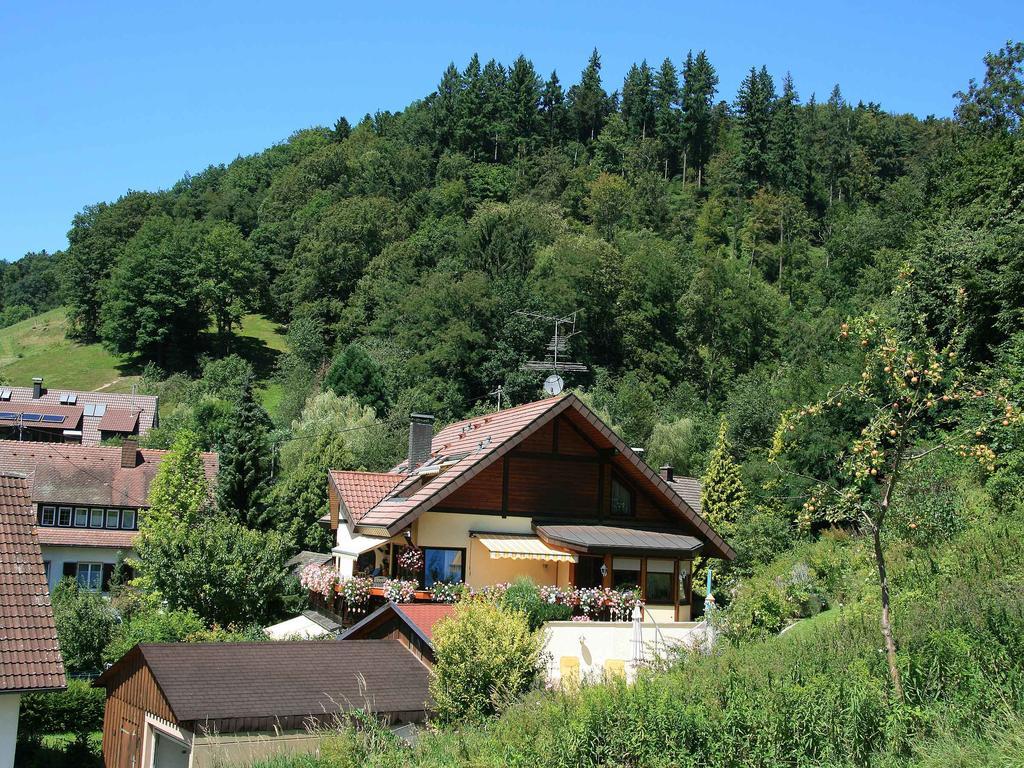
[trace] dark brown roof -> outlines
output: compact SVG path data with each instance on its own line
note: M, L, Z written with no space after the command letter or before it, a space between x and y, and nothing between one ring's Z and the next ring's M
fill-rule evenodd
M599 442L615 449L615 466L636 483L672 506L698 537L707 541L705 553L715 557L734 558L735 553L692 504L653 469L575 395L566 394L448 425L433 437L430 460L416 470L421 472L434 463L444 470L437 474L425 476L421 485L408 481L399 483L385 496L362 515L349 522L349 527L375 534L382 530L392 535L438 504L560 414L566 414L592 442ZM385 476L391 477L408 468L399 465ZM686 492L692 501L693 494L691 489Z
M135 467L126 468L121 466L122 451L120 447L88 446L64 443L23 442L0 439L0 471L11 471L29 476L32 480L31 497L35 503L74 504L104 506L147 507L149 487L167 450L138 449L139 460ZM218 469L217 453L203 453L204 468L208 481L214 483Z
M106 411L99 421L97 428L100 432L111 432L134 433L138 423L141 411L138 409L112 408L106 408Z
M38 526L33 530L40 545L55 546L94 547L119 548L125 549L133 547L135 538L139 535L137 531L130 531L78 528Z
M0 425L4 426L21 425L25 428L27 440L39 439L32 434L35 430L44 430L48 432L80 429L83 415L83 408L79 406L71 406L55 405L34 401L30 403L13 403L0 401ZM22 414L36 414L40 416L63 417L60 422L40 420L27 420Z
M66 687L65 678L39 545L32 535L32 526L35 518L25 478L0 474L0 692L60 689Z
M668 485L695 511L699 514L702 514L702 484L700 480L696 478L681 476L676 476L673 480L667 481Z
M428 669L396 640L359 640L342 643L334 641L297 641L249 643L144 644L136 647L99 677L93 684L102 687L117 681L122 665L134 663L133 654L140 653L179 723L233 720L237 719L314 717L358 708L381 714L421 712L429 708Z
M617 553L621 554L640 553L670 557L683 557L699 553L703 543L695 537L675 533L599 525L568 524L564 525L537 525L535 531L543 541L557 544L577 552L596 554Z
M113 408L139 412L138 434L144 435L158 423L159 398L154 396L125 393L95 392L60 389L48 389L39 399L33 399L33 387L2 387L11 390L10 402L0 402L0 407L12 404L30 404L34 407L41 405L59 405L62 395L73 394L77 398L75 404L82 418L81 428L83 433L82 440L85 445L98 445L101 441L99 425L103 417L82 415L83 407L87 405L101 405L109 409Z
M333 559L333 555L304 550L298 553L287 561L285 564L297 577L305 567L310 564L323 565L330 563Z

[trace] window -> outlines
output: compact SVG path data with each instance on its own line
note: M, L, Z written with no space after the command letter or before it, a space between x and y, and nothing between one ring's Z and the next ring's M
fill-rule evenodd
M631 491L614 476L611 483L611 511L612 515L620 517L629 517L633 516L633 495Z
M613 573L612 586L617 589L630 589L637 588L640 584L640 580L641 562L639 558L625 558L617 557L613 559Z
M74 527L88 527L89 521L89 512L88 508L75 508Z
M136 513L135 510L129 509L122 510L121 523L121 529L131 530L135 528Z
M115 509L106 509L106 523L105 527L109 529L111 528L115 529L119 527L119 510Z
M76 577L78 585L83 589L94 591L100 591L102 585L103 567L101 563L83 563L81 562L77 564L77 572Z
M451 583L464 581L465 571L465 549L453 549L431 548L424 547L424 587L429 588L434 582L444 582Z
M91 509L90 522L90 527L95 528L102 528L104 523L104 509Z
M58 525L62 527L70 527L72 523L72 507L59 507L58 516Z
M45 506L42 508L41 519L41 526L54 526L56 523L56 508L51 506Z
M645 602L649 604L662 605L671 605L673 601L674 560L662 560L648 559L647 564L645 591Z
M50 580L51 561L45 559L44 563L44 574L48 584Z

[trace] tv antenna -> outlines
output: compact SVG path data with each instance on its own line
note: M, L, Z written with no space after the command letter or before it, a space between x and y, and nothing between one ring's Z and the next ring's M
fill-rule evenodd
M584 372L588 370L587 366L566 359L569 348L569 339L581 332L577 327L579 309L563 317L547 315L535 312L518 311L516 314L538 320L542 320L553 325L554 333L547 347L547 353L544 360L529 360L520 366L521 370L540 371L550 372L543 384L546 393L553 396L561 393L564 388L564 380L560 374L567 372Z

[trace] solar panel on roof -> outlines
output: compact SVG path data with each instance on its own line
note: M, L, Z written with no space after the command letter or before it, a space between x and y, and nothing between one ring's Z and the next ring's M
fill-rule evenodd
M22 420L28 422L38 422L42 420L42 415L37 413L22 413Z
M11 400L12 392L12 388L0 388L0 400L7 401Z
M17 414L12 412L0 412L0 419L5 420L13 420L17 418Z
M57 424L65 422L65 416L61 415L51 414L47 414L42 416L42 421L46 423L53 423Z

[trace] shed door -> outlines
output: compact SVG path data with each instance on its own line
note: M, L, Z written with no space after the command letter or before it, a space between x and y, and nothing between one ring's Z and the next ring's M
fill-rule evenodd
M115 764L120 768L141 768L141 761L140 750L141 742L139 726L131 719L126 717L121 721L117 735L117 754L115 758Z
M154 756L152 768L188 768L189 758L189 749L187 745L158 731L154 731Z

